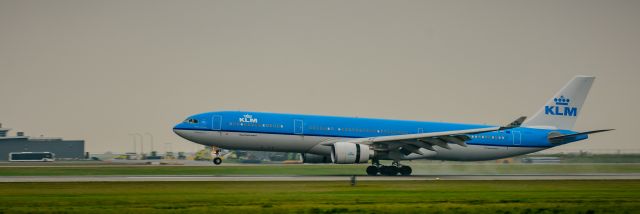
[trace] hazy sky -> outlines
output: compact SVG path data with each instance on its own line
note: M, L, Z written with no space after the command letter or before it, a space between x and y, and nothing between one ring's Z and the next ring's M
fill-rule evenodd
M245 110L495 124L505 124L522 115L531 116L575 74L593 75L597 77L576 125L577 130L613 128L617 131L594 135L590 140L563 146L561 150L640 150L638 139L640 108L640 1L587 0L471 1L298 1L116 1L58 1L0 0L0 122L16 131L24 131L29 135L85 139L87 151L96 152L132 150L132 138L129 133L151 133L155 138L155 148L163 153L165 143L172 143L174 151L190 151L199 147L176 136L170 128L191 114L216 110Z

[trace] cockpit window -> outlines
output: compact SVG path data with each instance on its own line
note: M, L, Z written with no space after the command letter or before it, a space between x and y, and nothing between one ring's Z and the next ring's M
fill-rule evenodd
M198 120L197 119L189 118L183 121L184 123L188 123L197 124L198 122Z

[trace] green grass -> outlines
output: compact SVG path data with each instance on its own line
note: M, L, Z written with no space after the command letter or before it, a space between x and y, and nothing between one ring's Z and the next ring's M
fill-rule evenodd
M368 165L272 165L194 166L74 166L52 167L0 167L0 176L77 176L100 175L355 175L365 175L365 169ZM565 174L588 173L640 173L640 164L481 164L413 164L408 162L413 168L414 174L510 174Z
M331 182L98 182L76 183L0 183L0 213L204 213L404 213L604 213L637 213L640 208L640 180L618 180L614 181L400 181L382 181L360 182L353 188L346 182L335 181Z

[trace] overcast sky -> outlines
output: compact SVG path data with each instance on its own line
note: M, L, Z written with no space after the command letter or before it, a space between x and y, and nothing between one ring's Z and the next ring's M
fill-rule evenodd
M173 151L192 151L199 147L176 136L170 128L191 114L217 110L243 110L493 124L506 124L522 115L531 116L574 75L595 75L596 81L575 126L577 130L613 128L617 131L595 135L589 140L562 146L559 150L612 150L640 151L640 142L636 141L640 118L640 1L588 0L485 1L342 1L120 1L60 0L54 1L0 0L0 122L16 131L25 131L28 135L85 139L88 152L121 152L133 150L131 133L149 133L154 136L156 150L163 152L167 143L172 143Z

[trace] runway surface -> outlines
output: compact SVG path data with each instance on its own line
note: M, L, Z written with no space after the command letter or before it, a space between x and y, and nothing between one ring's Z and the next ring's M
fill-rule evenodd
M0 176L0 182L123 182L146 181L349 181L352 176L247 176L165 176L159 175L157 176ZM624 174L525 174L503 175L426 175L404 176L356 176L358 181L386 181L431 180L627 180L640 179L640 174L636 173L626 173Z

